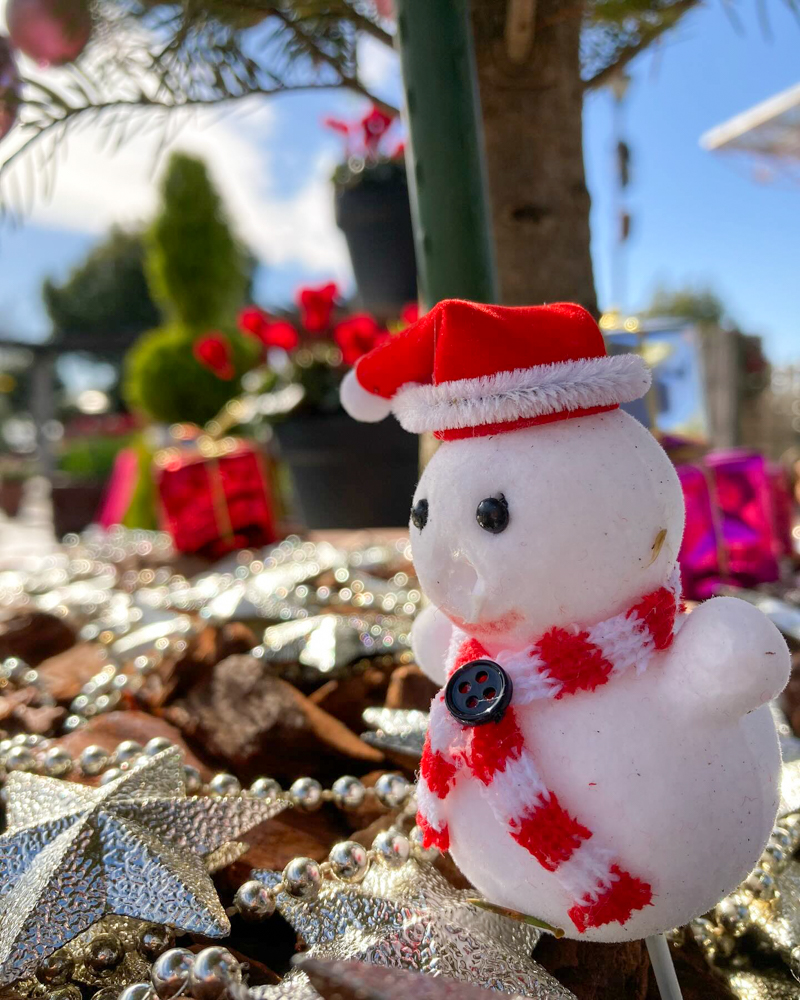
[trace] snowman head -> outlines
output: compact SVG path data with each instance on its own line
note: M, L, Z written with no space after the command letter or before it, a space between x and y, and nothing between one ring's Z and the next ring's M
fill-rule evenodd
M407 431L429 432L444 442L426 469L414 497L411 532L415 564L427 596L464 629L489 644L524 644L552 625L594 622L613 614L664 582L677 556L684 517L680 486L666 455L645 429L618 407L643 395L651 382L646 366L636 355L607 356L602 335L591 315L572 304L511 308L445 300L414 325L361 359L342 384L342 403L359 420L380 420L392 410Z
M525 645L550 627L595 623L623 610L664 583L677 559L683 527L683 501L679 481L667 456L649 432L619 408L611 412L443 444L431 459L414 494L410 530L415 566L425 593L454 623L492 649Z

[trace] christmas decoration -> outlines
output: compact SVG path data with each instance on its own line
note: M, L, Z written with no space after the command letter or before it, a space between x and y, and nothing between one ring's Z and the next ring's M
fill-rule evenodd
M92 19L90 7L86 0L8 0L5 11L8 32L13 45L42 66L60 66L73 61L80 55L88 42L92 32Z
M701 465L679 465L678 472L684 491L687 514L687 529L680 556L687 596L700 599L714 594L723 583L746 586L775 581L779 578L779 559L786 554L786 489L784 480L759 453L738 450L708 454Z
M279 811L283 805L252 798L187 798L179 751L170 748L149 758L95 789L16 770L7 778L7 830L0 840L0 871L2 875L3 913L0 923L0 982L9 983L33 971L37 963L108 913L165 923L212 936L225 936L230 925L201 859Z
M21 83L10 40L4 36L0 36L0 140L11 130L16 121L20 100Z
M410 513L413 557L424 591L453 624L446 688L434 699L418 794L424 842L448 849L469 880L493 902L536 916L584 940L617 941L653 936L705 912L746 877L770 835L778 805L780 754L768 703L788 681L789 653L777 630L750 605L726 598L706 603L682 620L675 568L684 520L680 483L656 439L618 406L644 395L650 382L642 359L632 355L607 356L597 323L578 305L505 308L450 301L441 303L413 327L361 359L342 384L342 402L354 417L375 421L393 410L406 430L431 432L444 442L424 471ZM445 651L439 634L424 626L414 633L420 666L440 678ZM743 795L754 803L751 811L740 810Z
M446 976L504 993L551 1000L572 996L529 957L540 933L537 929L479 909L466 901L469 894L455 889L428 863L411 859L396 867L380 863L372 865L360 882L326 881L311 901L281 893L277 899L278 912L290 921L314 957L349 959ZM253 991L260 1000L314 998L318 994L309 988L305 974L300 969L289 974L281 985ZM283 877L278 872L260 872L255 875L268 886L277 886Z
M300 289L298 293L298 304L300 311L302 325L311 334L319 334L324 332L329 326L336 298L340 295L338 287L335 283L331 282L317 288L308 287Z
M197 360L221 379L229 381L235 377L236 371L232 361L232 357L230 345L226 337L221 334L209 334L195 341L193 350Z
M156 484L165 526L172 536L177 550L185 552L203 552L213 557L250 545L262 545L275 539L273 504L263 458L251 443L226 437L220 443L201 437L190 447L164 449L155 456Z

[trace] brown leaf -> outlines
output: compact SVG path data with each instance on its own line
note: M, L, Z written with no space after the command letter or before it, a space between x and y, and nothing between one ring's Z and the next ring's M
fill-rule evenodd
M214 667L208 682L194 686L185 698L165 711L165 715L185 732L187 737L199 743L217 758L221 759L245 781L264 773L285 782L302 775L318 777L338 776L344 769L378 763L383 760L382 754L364 743L342 723L315 705L292 685L271 675L263 662L250 656L234 654Z
M192 690L195 686L209 684L214 666L229 655L248 652L256 645L256 637L250 629L241 623L233 622L218 628L210 626L204 629L191 641L185 654L179 660L168 658L162 661L156 673L150 676L138 696L140 700L152 709L157 709Z
M402 969L391 968L354 961L343 961L300 956L296 961L309 978L313 986L324 1000L439 1000L489 1000L499 995L495 992L445 976L438 976Z
M21 612L11 610L0 614L0 660L14 655L35 667L48 657L52 657L74 645L76 640L76 633L72 626L63 619L44 612Z
M65 703L69 702L79 694L82 687L90 678L103 669L108 662L104 647L95 643L79 643L71 648L47 659L40 663L37 669L46 691L57 701Z
M393 658L387 656L385 665L372 664L361 673L342 679L329 681L308 695L309 701L338 719L352 730L360 732L363 727L362 714L367 707L384 705Z
M386 707L394 709L418 710L427 711L430 707L431 702L438 690L438 686L426 676L418 666L412 664L397 668L392 675L386 698Z

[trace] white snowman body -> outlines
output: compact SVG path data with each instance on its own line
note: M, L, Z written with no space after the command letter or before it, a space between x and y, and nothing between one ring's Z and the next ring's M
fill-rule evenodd
M781 635L763 615L745 602L721 597L701 605L683 623L670 648L653 654L644 673L626 672L595 690L514 706L517 722L546 786L557 791L559 801L634 873L652 886L652 901L625 920L577 932L567 914L574 903L560 881L507 834L478 782L458 776L444 802L452 856L467 877L490 901L535 915L585 940L628 941L678 926L705 911L735 887L755 865L773 826L779 799L780 753L769 706L789 678L789 654ZM415 626L414 645L420 666L438 683L444 684L447 647L453 626L479 641L491 658L522 649L551 628L589 627L621 613L666 583L674 569L682 536L684 512L680 485L670 461L650 433L621 410L444 443L428 463L413 501L427 500L425 526L411 528L414 563L430 604ZM483 529L475 516L483 499L501 497L508 505L508 527L496 534Z

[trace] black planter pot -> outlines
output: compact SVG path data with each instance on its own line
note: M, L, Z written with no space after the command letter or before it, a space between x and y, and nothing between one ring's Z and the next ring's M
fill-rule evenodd
M383 180L369 179L352 186L337 187L335 191L336 223L345 235L362 306L383 319L398 315L402 306L417 299L417 275L408 189L404 173L391 171Z
M309 529L344 528L350 529L401 526L407 525L413 492L418 478L418 437L402 430L393 417L376 424L359 423L341 412L330 415L298 415L275 427L282 457L291 472L296 501L302 521Z

